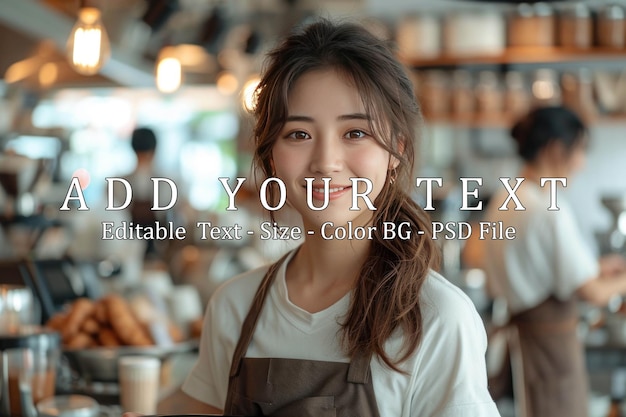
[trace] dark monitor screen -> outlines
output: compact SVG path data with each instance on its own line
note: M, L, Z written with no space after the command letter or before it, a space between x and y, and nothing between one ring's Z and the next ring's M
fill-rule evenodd
M48 260L35 260L30 263L33 278L41 299L43 310L44 322L55 313L61 310L65 304L85 295L84 291L84 287L81 283L80 278L76 276L76 270L72 262L67 259L52 259Z
M48 260L46 261L35 261L35 267L38 273L37 279L41 280L42 284L47 290L55 305L61 305L67 301L77 297L77 292L71 284L68 270L71 266L67 265L67 261L57 260Z
M2 260L0 263L0 284L14 285L27 286L31 287L32 282L29 276L27 267L24 261L20 260Z

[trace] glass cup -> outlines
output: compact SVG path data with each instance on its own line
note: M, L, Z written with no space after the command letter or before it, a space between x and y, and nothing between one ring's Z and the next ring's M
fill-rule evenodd
M0 335L5 334L14 334L18 332L21 326L38 324L41 318L41 309L30 288L18 285L0 284Z
M9 410L12 417L28 417L36 415L34 405L41 400L53 396L55 392L55 385L56 367L59 357L59 352L55 349L33 348L16 348L4 350L7 359L8 377Z

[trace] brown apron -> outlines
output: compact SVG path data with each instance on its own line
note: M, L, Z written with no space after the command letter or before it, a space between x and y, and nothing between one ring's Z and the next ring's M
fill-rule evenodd
M518 346L520 351L525 401L526 417L551 417L555 416L588 417L588 385L583 346L577 335L576 330L578 320L577 305L574 299L564 302L551 297L540 305L513 316L511 322L517 329Z
M232 415L288 417L380 417L370 376L370 355L360 355L349 363L277 358L248 358L244 357L254 333L255 328L265 300L280 264L285 260L284 256L268 270L254 297L252 305L242 326L241 336L235 349L231 366L227 396L224 413Z

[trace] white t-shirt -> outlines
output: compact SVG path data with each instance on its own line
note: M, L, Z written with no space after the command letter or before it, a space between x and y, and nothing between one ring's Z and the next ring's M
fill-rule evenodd
M421 345L409 359L401 364L401 369L408 371L406 375L391 370L375 357L371 362L372 380L380 415L387 417L471 416L476 417L499 416L498 412L487 390L486 373L484 358L487 340L483 324L470 300L457 288L433 271L425 281L421 292L424 333ZM284 262L279 270L265 303L246 357L270 357L345 362L350 360L340 351L338 336L340 327L338 322L349 306L349 294L325 310L312 314L291 303L287 293ZM254 295L267 269L263 267L234 278L219 288L208 303L202 334L198 361L183 385L184 392L200 401L223 409L225 403L232 355L239 338L241 325L247 314ZM393 355L399 351L403 337L398 332L386 344L386 351Z
M582 284L598 274L598 262L582 237L571 209L564 197L558 194L558 211L550 211L550 197L548 185L543 188L526 180L516 193L526 211L515 211L513 202L509 201L508 210L498 210L507 197L506 191L495 195L488 209L485 220L494 222L502 221L505 228L511 226L515 228L516 234L514 240L486 240L485 265L491 290L498 296L505 299L511 313L517 313L536 306L552 295L563 301L569 299Z

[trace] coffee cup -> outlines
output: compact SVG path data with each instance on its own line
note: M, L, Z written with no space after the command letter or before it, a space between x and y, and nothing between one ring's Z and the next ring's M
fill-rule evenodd
M151 415L156 414L158 399L160 376L160 370L161 364L159 358L144 356L123 356L118 360L120 395L120 403L123 411Z

